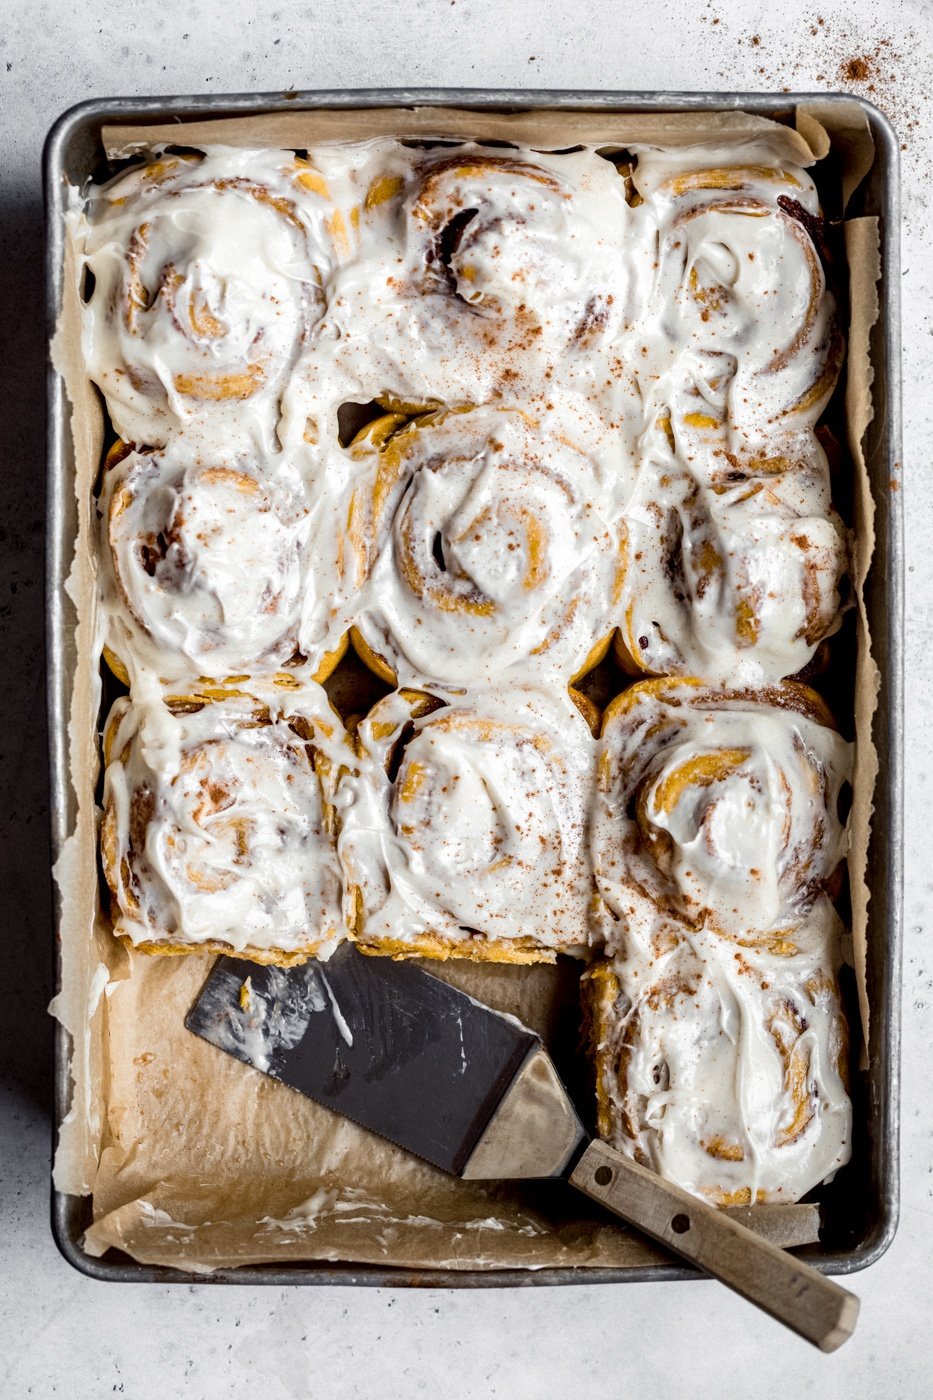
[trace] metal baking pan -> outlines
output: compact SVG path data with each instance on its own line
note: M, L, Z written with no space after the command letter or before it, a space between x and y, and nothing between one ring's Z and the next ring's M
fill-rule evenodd
M875 141L875 163L850 205L849 215L878 215L881 231L880 315L872 335L874 417L867 433L866 456L875 504L876 549L866 587L866 604L881 685L874 735L880 761L867 874L869 888L868 989L872 1020L871 1065L856 1074L853 1086L856 1131L852 1162L820 1196L824 1224L822 1242L803 1251L816 1268L831 1274L850 1274L876 1261L892 1242L898 1219L900 991L902 898L903 566L901 493L890 486L901 457L901 417L898 139L885 117L873 105L846 94L828 100L860 101ZM487 89L372 89L219 96L94 99L64 113L50 130L43 155L47 222L46 294L49 331L55 326L62 294L66 181L78 185L102 170L101 128L106 124L250 115L279 110L420 105L474 107L508 112L538 107L639 112L702 111L740 109L779 119L807 100L827 101L827 94L650 93ZM67 716L74 662L70 604L63 590L74 548L73 457L68 407L62 379L48 366L48 475L47 620L52 850L56 860L75 819L67 762ZM475 1287L674 1280L699 1276L674 1261L633 1268L555 1268L493 1271L415 1270L375 1266L315 1264L252 1266L218 1271L198 1281L217 1283ZM191 1275L162 1267L144 1266L114 1251L97 1260L81 1251L82 1233L90 1222L90 1199L52 1192L52 1230L61 1253L76 1269L93 1278L123 1282L191 1282ZM55 1134L70 1105L69 1036L55 1024Z

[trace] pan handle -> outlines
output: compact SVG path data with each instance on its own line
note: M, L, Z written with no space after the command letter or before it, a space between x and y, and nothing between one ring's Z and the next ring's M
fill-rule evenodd
M602 1141L592 1141L568 1178L574 1187L732 1289L825 1352L835 1351L853 1333L859 1310L858 1298L812 1268L681 1188L627 1158Z

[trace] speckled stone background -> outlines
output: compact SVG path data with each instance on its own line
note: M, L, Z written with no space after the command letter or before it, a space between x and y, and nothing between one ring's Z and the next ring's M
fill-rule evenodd
M927 0L781 0L541 0L271 0L98 1L0 0L0 282L4 330L0 375L0 625L3 672L0 1005L0 1400L96 1400L116 1394L137 1400L254 1396L261 1400L498 1396L526 1400L573 1396L780 1400L811 1393L825 1400L862 1396L915 1400L933 1394L930 1256L933 1251L933 965L928 916L933 880L929 851L933 670L933 493L929 491L933 371L933 210L933 9ZM869 95L892 117L904 144L905 503L907 510L907 872L904 988L903 1209L899 1234L886 1258L853 1281L864 1302L857 1335L839 1354L822 1357L713 1283L461 1293L104 1285L84 1280L58 1256L48 1228L50 1024L45 1014L51 976L43 667L44 343L40 153L45 131L61 110L91 95L433 84L659 89L806 90L847 88Z

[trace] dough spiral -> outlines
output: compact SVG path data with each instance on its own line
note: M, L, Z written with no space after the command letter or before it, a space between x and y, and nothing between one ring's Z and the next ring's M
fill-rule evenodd
M519 692L445 705L420 692L402 690L380 702L358 728L359 767L341 777L336 800L342 823L340 849L357 923L357 938L365 951L401 956L458 957L507 962L553 961L556 952L587 944L591 886L584 846L593 744L588 728L570 700L556 701L536 692Z
M369 181L358 207L360 255L336 280L326 320L341 341L336 362L361 378L387 406L410 408L544 397L560 382L590 395L606 373L605 358L624 321L627 286L625 230L629 213L622 184L610 162L590 150L551 156L544 152L496 150L465 142L454 151L419 152L385 142L359 180Z
M334 503L321 495L311 501L295 461L274 468L249 454L226 459L218 452L206 460L182 444L153 452L135 452L118 442L107 458L100 501L103 610L106 618L105 653L113 671L127 684L145 668L171 684L186 678L268 674L284 666L308 664L319 683L329 675L345 651L348 637L343 615L348 593L333 527Z
M852 1110L847 1091L848 1038L836 979L834 953L840 935L829 903L816 907L806 953L779 958L757 950L725 955L714 935L692 935L656 960L596 964L588 978L593 1046L597 1067L598 1131L605 1140L671 1180L721 1206L795 1201L835 1174L851 1155Z
M537 675L574 677L597 662L608 646L618 609L625 567L624 532L601 506L598 476L587 457L568 440L542 434L527 413L493 407L428 416L386 436L382 426L355 453L364 468L363 483L351 506L350 533L370 575L369 596L351 635L363 658L387 680L464 687L514 676L520 683Z
M812 428L831 394L841 364L843 347L819 251L820 211L815 187L806 172L738 161L723 151L690 152L690 166L666 153L641 151L633 179L643 200L635 214L654 241L654 257L644 283L642 316L634 334L657 381L647 396L649 418L654 407L661 422L668 422L679 446L717 436L734 449L774 439L776 433L800 434ZM709 168L696 168L705 154L712 160Z
M123 439L138 446L162 445L177 432L213 447L249 446L274 450L280 400L301 349L324 310L323 284L337 258L339 225L324 182L311 165L285 153L219 150L199 156L169 155L127 173L96 192L90 204L83 259L86 283L84 354L90 373L105 393L113 426Z
M334 810L330 797L331 775L340 759L342 725L323 700L311 703L280 695L278 710L265 700L245 693L218 692L212 700L201 694L138 705L123 697L115 703L107 724L102 845L104 872L111 892L115 933L130 945L147 952L235 951L241 957L284 965L327 954L344 935Z
M851 779L851 749L832 728L830 716L815 693L796 683L748 691L718 690L692 678L640 682L621 695L605 711L599 747L597 789L593 823L593 860L610 941L642 940L656 930L707 929L742 946L767 946L779 952L795 952L797 936L818 896L827 889L845 853L845 831L837 812L842 789Z
M847 532L831 507L825 462L819 449L811 460L724 464L720 469L651 458L645 463L635 496L626 514L632 559L619 638L619 659L627 670L666 675L696 675L730 685L768 684L799 672L811 661L820 643L839 627L848 554Z

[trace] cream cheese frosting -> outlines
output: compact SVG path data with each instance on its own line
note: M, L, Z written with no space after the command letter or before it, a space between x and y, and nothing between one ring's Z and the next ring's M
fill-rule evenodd
M826 460L818 446L811 462L794 462L774 472L758 467L712 470L671 458L648 457L626 514L630 558L620 635L623 663L654 674L702 676L712 681L739 686L772 682L802 670L812 659L821 641L839 627L848 554L848 534L830 504Z
M846 1089L847 1034L836 981L835 955L841 929L825 896L812 908L803 952L781 957L760 949L735 952L708 930L692 931L671 950L650 961L638 956L614 962L595 975L599 1040L596 1051L600 1096L600 1130L613 1144L689 1190L722 1205L793 1201L832 1176L851 1156L852 1108Z
M313 480L316 464L306 462L311 452L267 460L248 454L226 459L218 453L204 459L181 441L157 451L119 453L106 464L100 498L103 613L106 645L132 681L144 669L172 682L188 677L269 673L297 659L309 660L314 671L337 646L348 624L346 614L351 591L340 564L339 534L347 493L334 488L341 478L334 472L319 487Z
M170 707L159 698L148 704L118 699L108 722L102 841L105 871L113 895L116 932L133 944L223 948L254 954L327 954L343 934L341 879L336 850L332 808L321 770L329 766L321 756L339 749L339 722L322 697L315 699L306 686L300 698L283 696L278 714L250 694L230 694L207 703L192 701Z
M618 612L625 569L625 529L601 506L598 474L590 460L565 436L548 436L527 413L487 408L429 416L379 442L374 464L363 445L356 455L367 476L352 519L359 518L371 576L364 603L355 620L360 636L403 684L430 683L462 687L514 678L520 682L579 670L601 644L604 652Z
M201 158L167 154L92 193L82 222L86 357L119 432L138 447L183 441L205 460L249 451L271 461L310 442L336 512L326 532L338 541L358 459L339 445L340 405L380 400L394 409L495 404L532 420L579 449L573 469L561 466L576 543L608 549L631 533L628 597L612 616L638 669L746 683L768 682L800 671L838 621L846 538L830 508L828 470L812 430L835 380L842 346L821 260L818 199L804 169L776 166L766 143L667 151L639 146L624 169L592 148L564 153L458 145L417 146L380 139L314 148L305 155L210 147ZM451 543L459 567L516 638L507 656L489 642L494 622L444 635L413 615L401 573L397 531L342 612L377 653L397 647L405 684L471 679L504 662L518 684L577 669L582 615L607 595L590 566L578 577L558 559L545 587L553 594L559 579L583 600L561 646L530 644L529 609L499 606L511 563L488 541ZM402 509L424 521L463 515L451 476L433 466L417 473ZM458 423L468 450L476 417ZM321 648L333 641L327 625L314 629ZM495 535L510 554L508 530Z
M806 433L815 423L834 385L843 350L819 252L810 233L818 227L819 201L811 178L801 168L775 168L766 151L749 146L740 151L698 147L677 153L639 148L632 180L643 201L634 214L653 256L636 263L643 280L634 338L642 358L646 421L654 408L661 417L670 416L677 439L714 431L734 450L773 438L776 432Z
M659 926L675 930L703 927L743 944L768 943L792 947L811 907L846 854L846 834L837 811L843 786L852 780L852 748L830 726L821 701L804 687L792 684L748 692L717 691L693 680L641 682L619 697L606 711L599 747L597 792L592 825L593 859L610 941L642 941Z
M428 405L464 405L499 400L534 401L562 385L590 396L604 385L612 345L623 329L626 313L629 208L613 165L590 150L558 155L524 149L494 150L468 142L451 149L413 150L399 141L365 142L351 182L359 241L358 253L336 272L328 301L326 331L335 337L337 365L370 387L372 396ZM325 170L328 159L315 151Z
M521 950L544 953L585 945L589 938L590 877L586 855L586 810L591 783L593 743L589 730L570 700L562 701L534 691L499 692L434 708L427 696L402 690L381 701L358 728L359 767L342 775L335 800L341 818L340 853L352 892L358 891L361 941L388 952L439 950L468 956L484 941L501 945L505 960L521 961Z
M108 471L102 505L107 540L101 554L111 570L113 608L107 644L117 656L145 654L147 663L168 679L175 671L222 675L242 668L274 670L296 654L306 571L304 564L310 521L302 499L285 487L263 482L245 462L215 466L172 460L168 454L132 454Z
M332 207L323 182L313 167L287 153L225 149L198 156L168 155L92 190L86 214L82 269L85 303L84 354L90 373L105 393L113 426L125 440L139 446L163 444L173 433L184 432L203 444L228 447L235 441L270 451L275 446L279 399L307 339L324 310L323 286L336 257Z

